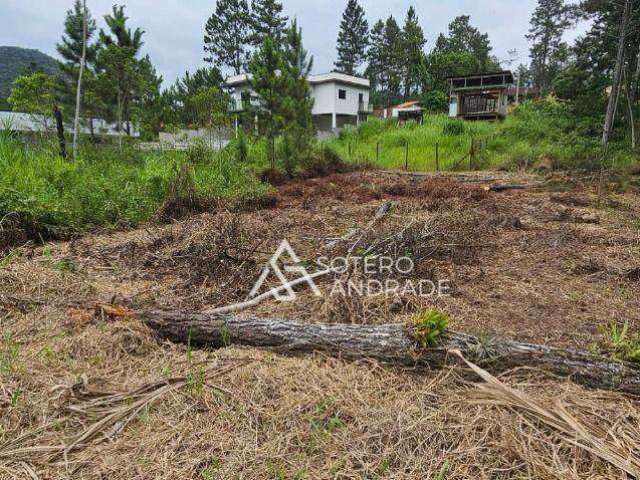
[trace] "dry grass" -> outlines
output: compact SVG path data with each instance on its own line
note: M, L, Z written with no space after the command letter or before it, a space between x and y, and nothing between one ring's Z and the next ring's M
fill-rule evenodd
M456 330L581 348L599 340L599 325L626 319L637 332L640 306L629 272L640 266L637 219L640 207L634 196L618 196L625 209L594 209L573 201L557 202L548 191L486 194L479 183L464 181L456 191L446 179L442 187L412 188L416 181L368 172L305 181L281 187L277 209L238 214L222 212L194 217L173 224L16 251L0 268L0 478L66 479L228 479L442 478L453 479L624 479L623 462L637 462L640 410L637 399L612 393L588 391L569 382L527 370L514 371L481 388L468 384L469 373L454 368L430 373L391 369L370 361L349 362L317 355L297 359L254 349L191 351L187 346L161 343L130 314L133 309L150 307L207 308L245 295L284 234L303 258L310 261L320 253L346 252L353 247L379 252L409 252L418 262L420 275L451 279L456 290L452 298L428 299L405 296L316 299L303 290L294 304L264 303L251 312L257 315L335 322L404 322L413 312L432 307L448 312ZM580 213L598 213L600 224L560 222L553 218L568 203ZM392 201L398 206L380 222L371 222L381 203ZM354 228L365 233L336 243ZM407 182L405 190L392 184Z

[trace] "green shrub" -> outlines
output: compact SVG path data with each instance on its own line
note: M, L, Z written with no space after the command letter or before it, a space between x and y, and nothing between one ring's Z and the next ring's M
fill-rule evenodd
M438 90L432 90L423 96L421 100L423 106L428 112L433 113L439 113L446 112L448 108L449 100L448 96L445 92Z
M249 148L245 134L240 130L237 140L235 144L235 156L236 160L240 163L246 163L249 158Z
M197 138L190 143L187 149L186 154L186 158L187 162L193 165L204 164L210 162L213 156L213 152L209 145L201 138Z

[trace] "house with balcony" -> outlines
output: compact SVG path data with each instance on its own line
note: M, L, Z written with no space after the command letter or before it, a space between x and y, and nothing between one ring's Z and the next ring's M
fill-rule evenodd
M314 103L312 111L314 124L319 135L335 133L347 125L357 125L367 120L373 109L369 102L370 88L370 83L368 79L335 72L325 74L311 75L308 78ZM230 109L232 113L240 113L246 110L251 106L259 107L261 99L251 90L250 81L250 73L227 77L226 84L231 94L231 104Z
M461 118L467 120L490 120L503 119L507 116L508 90L514 83L514 78L511 71L499 71L501 72L481 73L458 77L451 77L447 79L450 89L449 118Z

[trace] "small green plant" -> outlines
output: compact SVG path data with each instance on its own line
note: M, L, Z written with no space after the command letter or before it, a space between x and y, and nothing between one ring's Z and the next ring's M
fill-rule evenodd
M0 375L9 375L14 374L17 368L15 363L21 350L21 344L12 338L14 337L9 333L6 332L0 344Z
M621 328L618 324L611 324L609 328L604 335L604 349L610 351L613 357L619 360L634 362L640 362L640 335L631 335L629 332L629 322L625 321Z
M75 262L71 260L67 259L63 259L54 263L53 268L61 272L66 273L66 272L71 273L75 273L78 268Z
M447 473L449 469L449 465L448 461L445 461L441 469L437 475L436 474L435 480L445 480L446 476Z
M11 398L11 407L14 408L17 406L19 400L23 393L21 389L19 388L18 388L12 393Z
M219 472L222 468L223 464L222 460L215 456L211 456L208 467L203 468L200 472L200 477L204 480L213 480L217 478Z
M226 347L230 346L231 342L231 336L229 328L227 324L220 321L219 325L221 337L222 337L223 345Z
M436 310L427 310L413 317L410 327L413 338L425 349L429 347L436 347L440 342L441 337L447 330L449 323L449 319L447 315Z

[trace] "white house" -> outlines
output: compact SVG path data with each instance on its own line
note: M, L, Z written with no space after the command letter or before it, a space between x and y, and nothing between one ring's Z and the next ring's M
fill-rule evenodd
M55 121L52 117L36 114L9 111L11 112L0 111L0 129L6 129L23 132L40 132L53 131L55 128ZM117 126L102 119L93 118L93 134L100 136L119 136ZM91 129L83 121L80 126L80 132L84 134L91 134ZM132 137L140 137L140 132L132 125L131 134ZM66 122L65 129L71 129L72 125Z
M334 132L347 125L357 125L367 120L368 116L374 110L369 102L370 84L368 79L335 72L317 75L311 75L307 78L311 88L314 104L312 112L314 124L319 133ZM249 84L250 74L242 74L229 77L226 83L231 92L232 102L231 111L237 113L243 111L250 101L253 106L259 106L259 98L252 92Z

